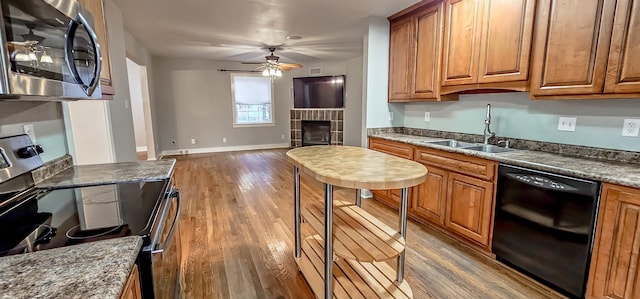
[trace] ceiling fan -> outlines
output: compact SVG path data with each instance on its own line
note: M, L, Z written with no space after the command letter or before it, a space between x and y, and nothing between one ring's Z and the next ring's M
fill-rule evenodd
M262 76L269 76L282 77L282 71L287 71L296 68L302 68L303 65L296 63L279 63L279 56L274 55L274 52L278 49L275 47L266 47L270 51L270 55L265 56L266 62L242 62L242 64L262 64L255 70L258 71L262 70Z

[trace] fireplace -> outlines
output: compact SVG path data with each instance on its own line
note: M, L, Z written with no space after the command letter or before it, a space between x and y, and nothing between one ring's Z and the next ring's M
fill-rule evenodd
M331 145L331 121L302 120L301 124L302 146L321 145Z
M322 142L322 144L339 145L343 145L343 131L344 127L343 123L344 111L343 109L294 109L290 111L291 128L290 126L291 140L291 147L294 148L303 146L303 135L302 122L319 123L324 123L325 130L329 129L329 137L326 142ZM304 145L312 145L306 143ZM309 132L308 128L306 131Z

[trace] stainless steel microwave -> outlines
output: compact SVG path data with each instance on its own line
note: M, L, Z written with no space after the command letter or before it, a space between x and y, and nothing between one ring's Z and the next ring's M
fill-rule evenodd
M93 16L75 0L0 0L3 19L0 25L0 99L68 100L77 99L102 99L100 83L101 60L100 47L94 29Z

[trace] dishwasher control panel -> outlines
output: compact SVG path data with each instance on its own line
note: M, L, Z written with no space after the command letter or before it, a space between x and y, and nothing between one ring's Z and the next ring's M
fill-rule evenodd
M513 177L520 181L542 187L547 188L561 190L570 190L574 189L571 186L558 182L549 179L541 176L530 174L509 174Z

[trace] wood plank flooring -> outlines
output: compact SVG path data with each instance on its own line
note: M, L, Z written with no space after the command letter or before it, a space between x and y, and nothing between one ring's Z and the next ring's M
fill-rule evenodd
M183 203L179 240L182 258L180 272L181 298L313 298L313 294L298 269L293 257L293 190L292 167L285 159L286 150L262 150L253 151L176 156L175 182L181 192ZM421 224L410 222L408 227L406 265L406 279L411 286L415 298L557 298L555 294L526 279L492 260L475 252L434 230ZM363 208L391 227L397 227L397 214L377 201L363 199ZM302 178L301 194L303 204L322 199L321 189ZM337 190L333 199L353 201L355 194L352 190ZM308 236L313 230L305 225L302 232Z

